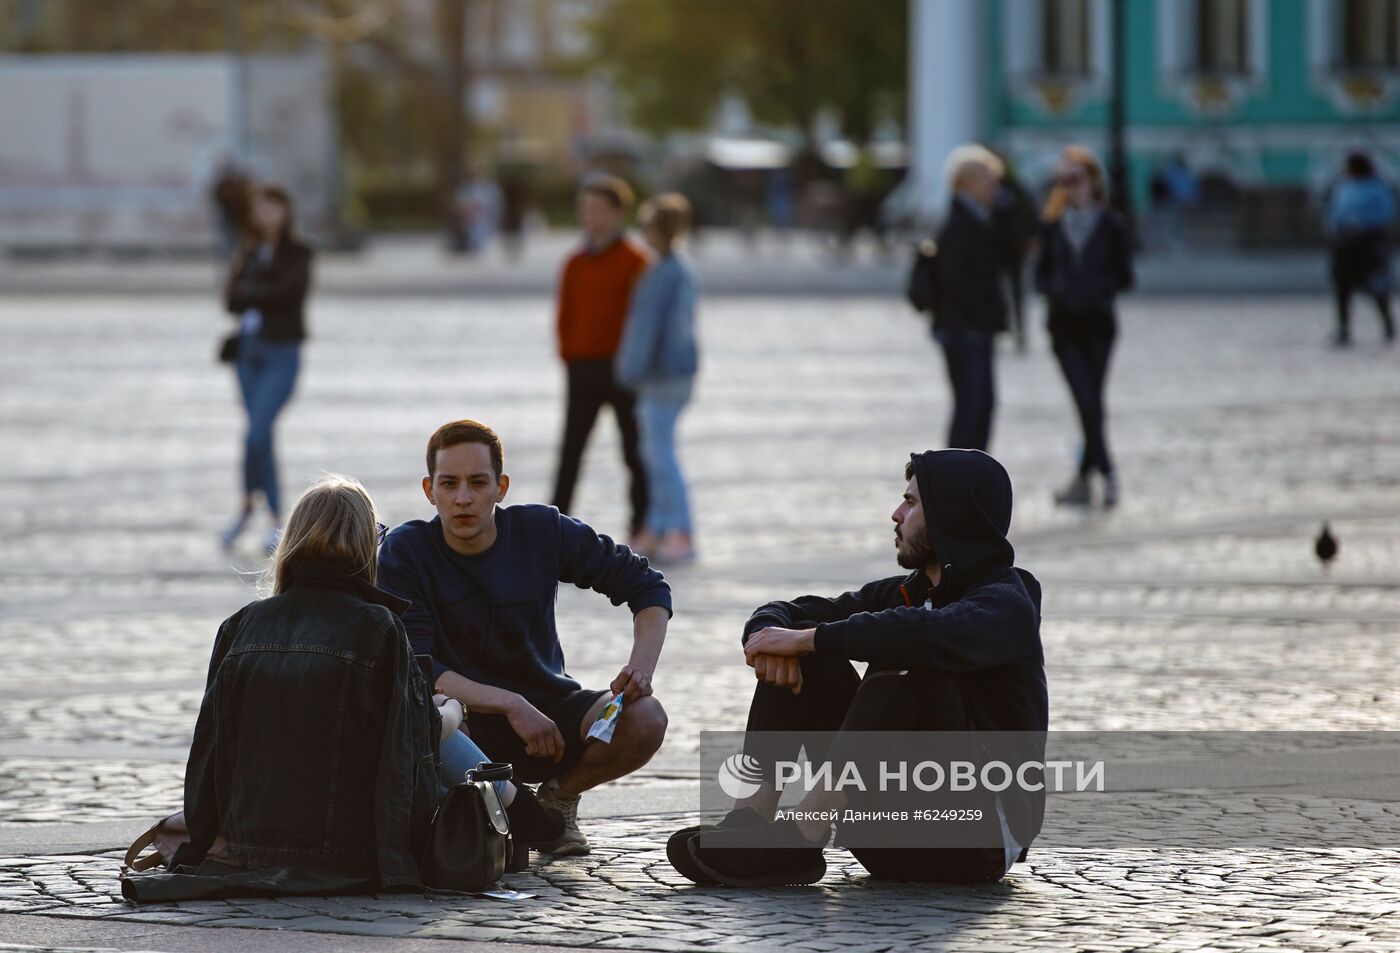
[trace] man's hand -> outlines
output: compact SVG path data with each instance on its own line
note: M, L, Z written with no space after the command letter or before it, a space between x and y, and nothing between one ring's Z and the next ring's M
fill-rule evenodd
M748 659L748 664L754 667L757 680L780 687L789 687L794 694L800 694L803 681L799 658L793 656L757 655Z
M650 673L635 664L629 664L624 666L617 676L611 681L610 690L614 696L620 692L624 693L624 703L633 701L653 694L653 690Z
M761 655L797 657L814 651L814 629L790 629L775 627L769 627L750 634L744 646L746 660L751 666L753 657Z
M518 700L504 711L512 729L525 744L526 755L551 759L557 762L562 759L565 748L564 739L556 724L521 696L517 696Z

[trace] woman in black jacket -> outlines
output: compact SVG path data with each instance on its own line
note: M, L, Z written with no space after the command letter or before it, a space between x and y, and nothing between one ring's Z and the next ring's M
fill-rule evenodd
M1067 147L1059 163L1055 185L1043 214L1035 279L1037 291L1045 296L1053 349L1074 400L1085 437L1078 472L1066 488L1055 495L1058 504L1087 506L1092 500L1090 478L1097 471L1104 480L1103 505L1110 508L1118 502L1119 489L1105 434L1104 387L1117 329L1115 298L1132 286L1134 279L1128 230L1122 217L1105 206L1104 175L1095 155L1080 146Z
M280 525L280 492L273 446L273 429L277 418L292 396L300 367L301 342L305 339L304 307L310 279L311 249L295 237L293 204L290 195L276 185L255 188L250 209L249 234L232 265L225 291L226 310L240 322L235 363L238 383L248 417L243 464L244 497L241 512L220 535L225 548L231 547L251 519L257 493L261 493L272 516L272 527L264 543L269 554L275 545Z

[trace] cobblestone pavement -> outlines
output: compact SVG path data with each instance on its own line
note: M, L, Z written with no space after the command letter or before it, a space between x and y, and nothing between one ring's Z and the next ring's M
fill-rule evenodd
M1400 355L1364 341L1350 354L1325 350L1326 314L1322 299L1162 300L1129 303L1110 390L1111 435L1126 493L1112 514L1056 511L1050 491L1070 474L1077 441L1072 410L1042 338L1029 357L1001 356L995 449L1016 482L1018 560L1046 584L1044 635L1056 729L1393 731L1400 727ZM240 418L232 379L211 360L221 320L208 300L174 297L109 299L0 298L0 764L0 836L60 820L68 826L130 818L132 831L178 805L184 754L216 624L250 597L261 562L252 545L224 555L212 541L234 507ZM645 949L760 949L796 929L791 948L1400 949L1397 844L1373 851L1147 849L1088 853L1045 846L998 888L937 890L870 884L842 851L818 888L749 894L687 888L665 864L661 846L681 814L626 815L604 791L584 799L602 846L588 860L557 860L512 882L542 898L517 904L396 898L202 904L138 910L116 902L112 852L0 858L0 913L16 913ZM752 679L736 652L740 624L755 604L804 591L833 592L894 571L888 520L907 451L937 445L948 413L941 360L920 325L896 301L719 298L704 306L705 377L682 426L685 465L693 480L703 560L671 573L678 609L656 684L673 726L660 756L619 791L687 793L697 773L698 731L740 726ZM424 438L443 419L474 414L503 431L514 501L544 500L551 480L562 382L550 351L548 301L519 297L469 300L328 297L314 302L305 373L278 435L288 493L326 469L359 475L392 522L428 513L417 488ZM558 609L571 671L591 685L606 682L626 658L629 625L605 600L566 588ZM606 533L625 525L612 424L595 434L577 512ZM1319 569L1310 542L1325 519L1342 544L1334 569ZM1259 802L1262 813L1326 811L1323 802Z

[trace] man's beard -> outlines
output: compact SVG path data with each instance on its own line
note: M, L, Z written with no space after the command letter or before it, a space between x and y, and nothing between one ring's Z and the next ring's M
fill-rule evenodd
M935 559L934 551L926 529L912 536L900 536L901 545L897 547L897 563L903 568L911 570L919 570L924 569L933 564Z

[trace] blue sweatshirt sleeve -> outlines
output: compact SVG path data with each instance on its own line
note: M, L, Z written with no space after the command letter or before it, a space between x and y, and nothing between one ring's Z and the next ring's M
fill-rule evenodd
M1039 654L1038 612L1026 594L1010 583L995 583L978 588L952 604L940 608L900 607L854 614L844 620L818 624L813 641L815 652L884 666L962 672L994 668Z
M868 584L857 591L847 592L834 598L811 595L801 596L791 601L774 601L756 609L744 627L742 642L746 643L749 636L762 629L772 627L801 629L844 620L858 613L870 612L877 604L876 591L886 583L877 581Z
M560 581L596 591L608 597L615 606L626 603L634 615L643 609L658 606L672 612L671 591L662 574L649 566L646 560L610 538L595 532L589 525L560 513L559 522Z
M415 567L407 553L408 543L401 535L391 533L380 547L378 559L378 587L410 602L411 606L402 613L401 618L414 654L433 656L433 671L435 679L451 669L443 661L436 647L439 643L438 627L425 595Z

